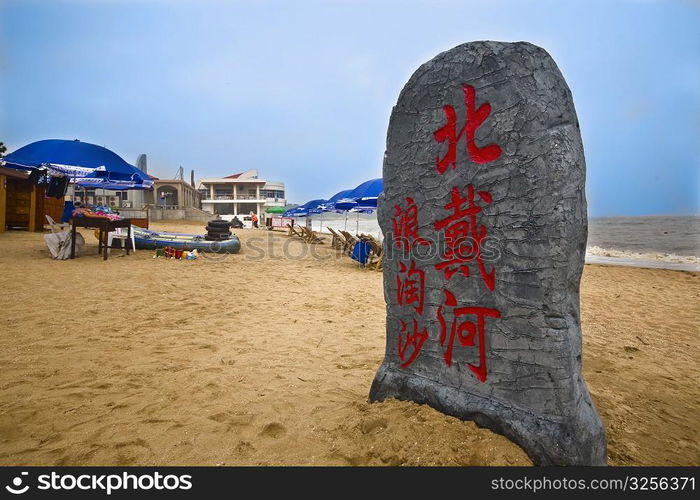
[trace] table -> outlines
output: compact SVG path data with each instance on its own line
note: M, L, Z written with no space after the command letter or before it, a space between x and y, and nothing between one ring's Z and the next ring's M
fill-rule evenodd
M129 243L131 239L131 219L113 220L103 217L93 217L84 216L80 217L72 217L72 224L71 260L75 258L76 227L95 228L99 229L99 237L98 254L103 251L105 261L108 255L107 234L115 229L124 227L128 228L128 237L125 244L127 256L129 253Z

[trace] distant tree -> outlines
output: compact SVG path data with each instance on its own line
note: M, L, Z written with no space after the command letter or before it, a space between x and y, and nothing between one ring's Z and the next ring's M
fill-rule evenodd
M7 150L7 149L3 142L0 141L0 158L2 158Z

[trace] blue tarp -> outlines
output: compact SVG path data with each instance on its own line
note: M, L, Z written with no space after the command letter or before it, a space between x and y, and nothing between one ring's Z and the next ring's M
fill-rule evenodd
M107 189L143 189L150 188L153 183L150 177L144 172L129 164L114 152L100 146L75 140L69 140L50 139L35 142L18 149L3 158L6 167L24 170L28 170L45 165L55 165L58 170L76 178L77 184L84 187L97 187Z
M353 248L351 258L356 261L357 261L363 265L366 265L369 255L371 251L371 246L369 242L363 241L358 241Z

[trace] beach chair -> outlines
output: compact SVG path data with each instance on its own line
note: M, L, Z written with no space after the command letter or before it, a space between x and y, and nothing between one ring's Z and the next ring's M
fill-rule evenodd
M48 224L43 226L45 230L49 230L53 233L55 233L67 230L71 228L71 223L59 223L55 222L53 218L49 215L45 215Z
M383 252L382 254L377 261L374 268L375 271L383 271Z
M383 269L383 246L380 242L370 235L368 235L365 240L370 244L372 250L366 267L373 270L378 271Z
M306 227L300 226L304 234L303 240L309 243L319 244L323 244L324 242L314 231Z
M297 235L304 241L306 241L308 237L307 231L305 226L303 226L297 225L296 227Z
M331 247L341 250L344 250L346 245L345 243L345 239L342 235L337 232L332 228L327 226L327 230L328 229L332 235Z
M345 247L344 251L349 255L351 255L356 243L358 241L356 237L352 236L349 232L341 230L340 233L344 236L345 240Z
M286 224L289 229L288 236L297 236L303 239L304 239L304 235L303 231L300 226L291 224Z

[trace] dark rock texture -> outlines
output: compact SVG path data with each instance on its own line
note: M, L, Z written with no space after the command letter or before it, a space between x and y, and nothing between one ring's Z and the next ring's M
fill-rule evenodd
M472 42L451 49L419 67L402 91L390 119L384 166L384 191L377 216L385 235L384 287L387 306L387 342L385 358L370 389L370 401L394 397L426 404L446 413L475 422L513 439L540 465L603 465L607 463L605 432L581 374L581 335L579 315L579 288L587 236L584 154L571 92L551 57L542 49L528 43Z

